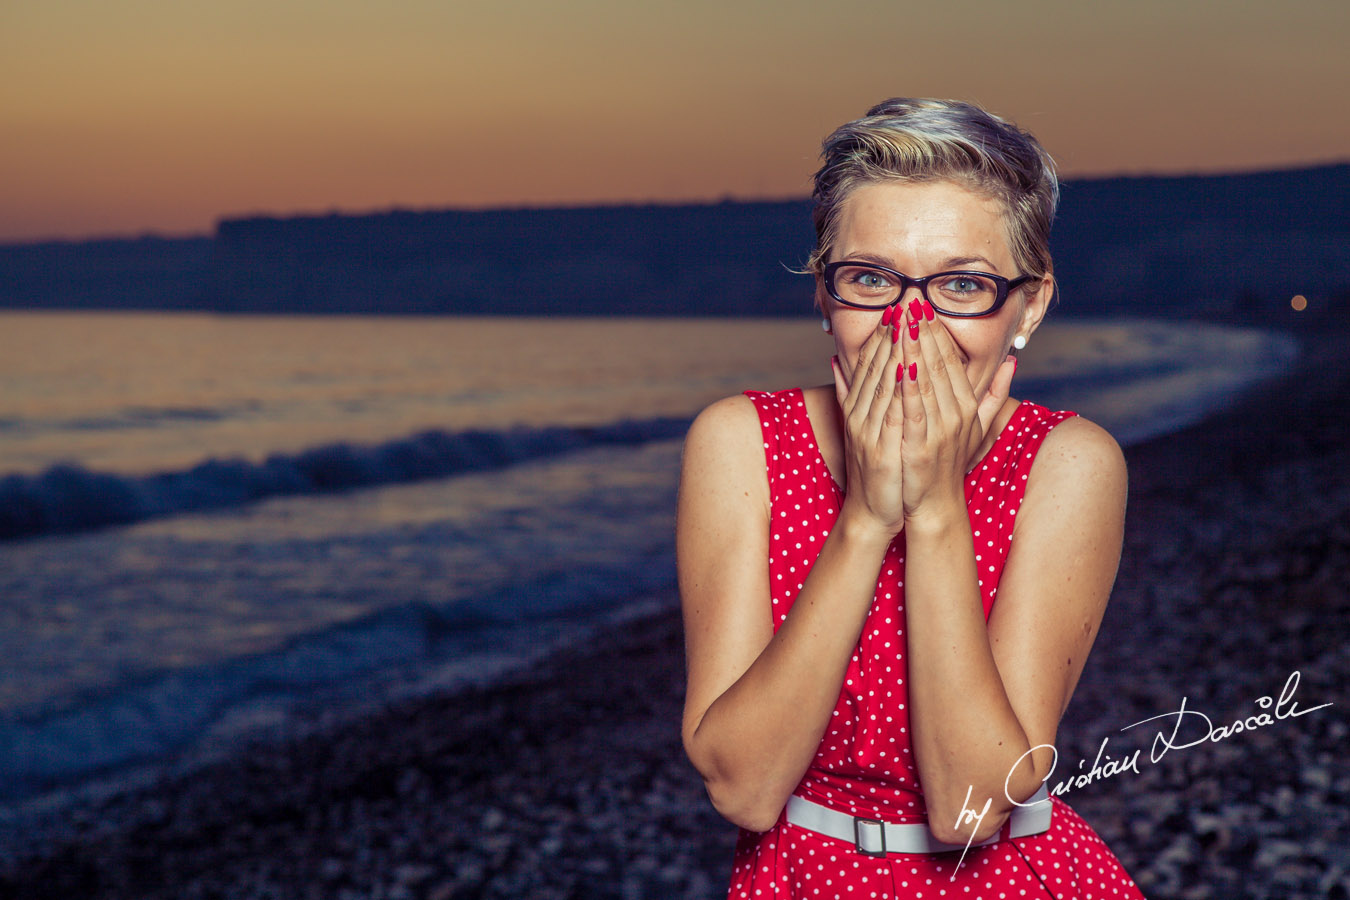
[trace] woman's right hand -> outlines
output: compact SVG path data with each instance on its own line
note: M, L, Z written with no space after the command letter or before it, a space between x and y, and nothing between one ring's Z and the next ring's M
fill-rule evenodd
M860 349L850 378L845 376L837 357L831 360L837 399L842 412L846 474L845 495L841 516L850 518L859 525L892 537L902 529L904 522L902 459L901 447L904 415L898 376L902 362L902 350L895 338L899 330L886 323L885 315Z

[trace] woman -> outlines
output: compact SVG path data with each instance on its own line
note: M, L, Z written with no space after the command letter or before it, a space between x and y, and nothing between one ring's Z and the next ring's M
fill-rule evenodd
M1069 412L1055 412L1008 396L1019 350L1038 327L1055 292L1047 239L1059 192L1052 161L1032 136L972 105L896 98L827 137L813 195L818 244L809 264L825 329L834 337L833 385L728 398L700 413L687 436L679 501L678 562L689 659L683 741L718 811L741 827L731 897L1141 897L1111 852L1079 817L1041 787L1053 768L1055 734L1098 629L1119 562L1126 488L1125 466L1118 446L1103 429Z

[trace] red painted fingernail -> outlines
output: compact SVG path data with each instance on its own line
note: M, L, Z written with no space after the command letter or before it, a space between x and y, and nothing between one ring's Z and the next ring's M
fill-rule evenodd
M919 335L919 325L917 321L910 321L908 324L909 333L911 338L917 340Z
M912 382L917 380L917 363L915 362L910 364L909 369L909 375Z
M896 378L897 382L902 382L904 377L905 371L905 367L901 364L897 369Z
M891 337L893 344L897 342L899 338L900 333L898 329L898 323L896 323L896 327L892 330Z
M894 306L887 306L882 314L881 323L883 326L887 326L891 324L892 317L895 311Z
M923 302L923 307L926 318L930 321L934 320L936 315L933 308L926 298Z
M1013 356L1012 358L1013 362L1013 374L1015 375L1016 370L1018 362L1017 357Z
M831 362L832 368L840 366L839 365L838 355L833 355L830 360Z
M923 307L919 300L916 298L911 300L907 308L910 316L916 320L923 316Z

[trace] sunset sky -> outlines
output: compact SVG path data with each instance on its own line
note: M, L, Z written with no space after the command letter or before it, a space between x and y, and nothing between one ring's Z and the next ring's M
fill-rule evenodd
M1188 0L968 2L692 0L656 3L639 0L394 0L377 4L337 0L0 0L0 241L115 235L208 233L222 215L389 209L804 196L821 136L888 95L944 96L977 101L1037 133L1068 175L1235 171L1349 160L1350 3L1345 0Z

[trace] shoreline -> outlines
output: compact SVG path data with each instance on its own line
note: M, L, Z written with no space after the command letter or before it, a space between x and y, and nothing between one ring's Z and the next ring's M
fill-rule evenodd
M735 832L713 812L678 743L684 667L678 611L665 610L598 634L490 687L406 700L362 719L294 741L241 748L233 758L76 810L40 858L0 860L0 893L20 898L55 897L715 897L724 894ZM1337 332L1303 335L1304 351L1290 374L1249 390L1231 411L1125 449L1132 483L1123 560L1106 620L1057 741L1064 771L1094 756L1103 737L1124 748L1123 726L1176 709L1181 697L1225 725L1299 669L1302 705L1336 701L1350 674L1346 586L1349 582L1350 426L1341 408L1350 386L1350 364L1339 357L1346 336ZM1098 830L1150 897L1322 896L1350 880L1330 854L1350 836L1350 781L1334 762L1347 734L1342 710L1334 707L1210 745L1176 752L1133 773L1072 791L1065 798Z

